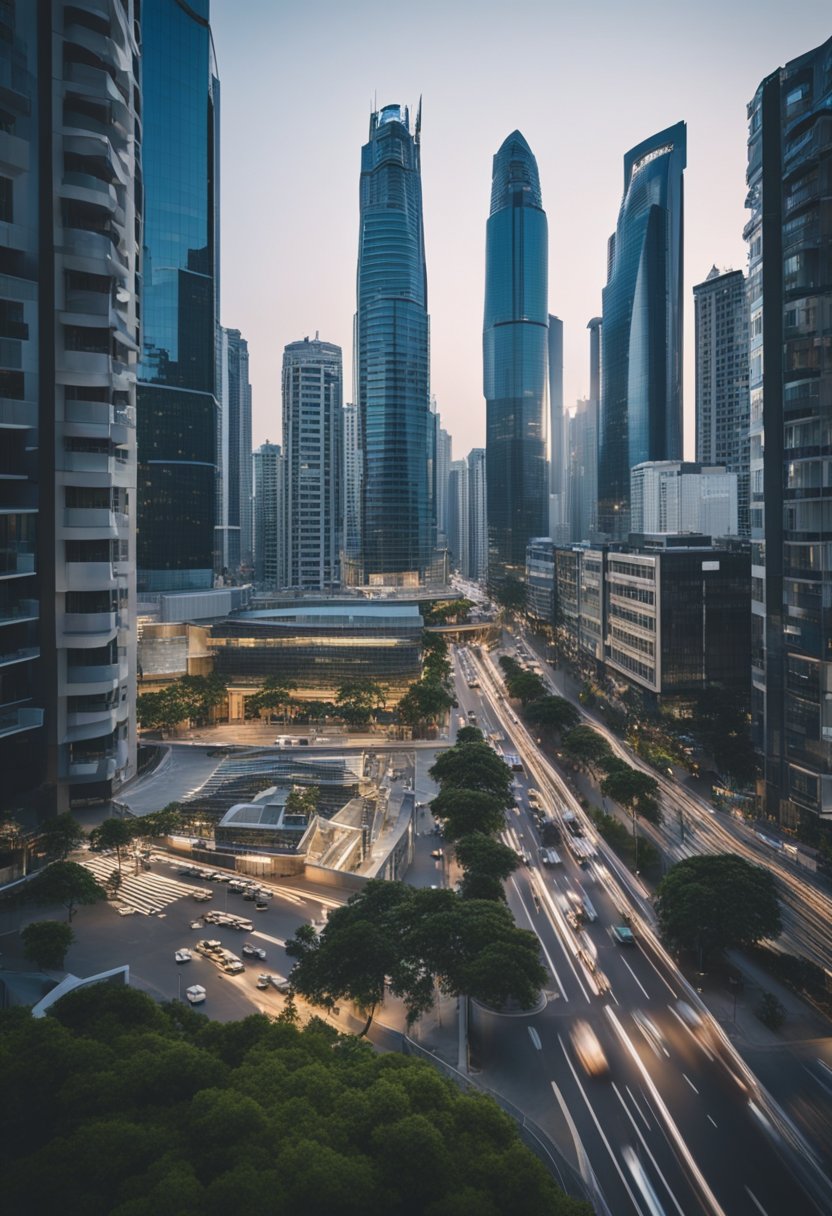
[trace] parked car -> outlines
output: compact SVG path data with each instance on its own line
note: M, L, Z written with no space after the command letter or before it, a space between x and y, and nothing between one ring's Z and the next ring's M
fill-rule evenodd
M290 981L279 975L267 973L261 973L258 977L258 988L260 985L260 981L263 981L263 987L272 986L282 993L287 993L293 990Z
M197 902L209 902L213 897L213 892L209 890L199 889L193 892L192 897Z
M119 916L126 916L135 915L137 911L135 908L128 906L121 906L117 909Z
M255 904L255 910L257 911L268 910L268 905L266 901L258 898Z
M207 994L205 988L201 985L194 985L186 989L185 995L188 1001L192 1004L196 1004L204 1002Z
M242 954L247 957L253 957L261 960L265 960L267 956L266 951L262 948L246 942L242 947Z
M203 927L203 921L200 919L190 922L190 928L193 930L201 930Z
M183 948L176 951L174 955L175 961L178 964L189 963L192 959L192 954L187 948Z

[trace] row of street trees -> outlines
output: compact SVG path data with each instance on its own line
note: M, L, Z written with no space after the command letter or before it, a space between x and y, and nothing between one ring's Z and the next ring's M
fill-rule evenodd
M422 636L423 668L420 680L411 685L408 691L398 704L397 713L400 723L419 729L433 725L442 720L455 702L452 686L452 667L447 640L441 635L425 631Z
M227 683L217 673L205 676L186 675L159 691L138 694L136 704L137 721L141 728L153 730L173 730L181 722L189 720L195 725L204 725L210 718L212 711L224 702L227 696Z

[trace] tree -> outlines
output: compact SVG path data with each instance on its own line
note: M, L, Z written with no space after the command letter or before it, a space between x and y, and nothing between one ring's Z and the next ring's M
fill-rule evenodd
M604 795L611 798L623 807L634 811L654 823L660 823L662 819L658 798L659 794L658 782L648 774L630 766L623 761L618 761L608 769L607 774L601 782L601 790Z
M130 821L133 829L134 838L145 840L172 835L181 830L183 822L181 806L180 802L171 802L160 810L143 816L139 816Z
M227 683L217 672L206 675L185 675L178 680L176 686L186 710L185 716L200 725L210 717L211 710L223 703L227 696Z
M553 695L547 695L531 702L525 709L524 716L527 721L539 729L549 731L558 734L566 730L570 730L577 726L580 720L579 711L568 701L561 697Z
M259 717L262 711L274 712L281 711L285 713L292 702L291 692L297 688L296 682L275 677L268 677L261 688L255 693L246 697L245 706L245 717L250 720Z
M454 841L473 832L492 836L505 828L505 801L491 793L480 790L470 790L449 786L441 790L431 803L431 814L442 823L444 835L448 841Z
M673 866L658 887L656 905L662 937L674 947L696 951L701 961L714 952L729 948L748 946L779 934L782 927L774 877L770 872L732 854L691 856Z
M70 853L79 847L86 838L85 833L80 824L68 811L56 816L45 823L40 833L40 844L49 858L65 860Z
M383 709L386 703L385 691L382 685L368 679L357 679L340 684L337 690L335 701L337 710L346 721L353 725L367 724L379 709Z
M457 838L455 846L456 858L464 872L460 893L466 898L505 899L503 884L520 864L517 853L502 842L480 832L476 832Z
M472 602L464 598L459 598L449 601L421 603L420 608L421 614L426 625L435 625L449 623L466 623L469 617L470 610L473 606Z
M413 726L418 726L439 721L456 702L452 694L440 683L428 680L422 680L412 684L397 706L397 714L400 722Z
M137 722L142 728L153 730L173 730L188 717L188 708L176 683L160 691L140 694L136 700Z
M474 726L464 726L457 731L456 744L475 743L485 744L485 739L483 733L480 729Z
M110 897L114 899L117 895L122 883L122 876L119 869L115 869L110 874L105 883L105 887Z
M119 873L121 872L122 858L124 850L130 846L136 835L135 824L134 820L112 817L105 820L90 832L90 848L94 851L99 852L111 849L115 851Z
M527 601L527 588L525 583L512 576L506 576L496 586L493 593L493 597L500 606L510 612L521 612L525 609Z
M320 789L316 786L310 786L306 787L294 786L287 797L285 810L289 813L303 815L309 820L316 812L320 794Z
M521 670L516 674L511 675L506 681L510 696L514 699L520 700L524 706L542 697L545 693L545 685L539 676L534 672Z
M588 726L577 726L565 735L562 744L562 749L564 756L580 768L595 773L600 766L600 762L610 754L610 748L606 740L596 731Z
M70 926L62 922L47 920L32 922L21 931L24 956L40 967L59 970L63 968L66 952L75 940L75 936Z
M77 907L91 905L107 897L103 888L85 867L69 861L58 861L48 866L42 871L26 887L24 896L29 903L62 904L67 909L67 922L71 923Z
M459 743L439 755L429 771L430 777L442 787L479 791L493 794L506 808L513 805L512 786L512 772L502 759L488 746L483 743Z

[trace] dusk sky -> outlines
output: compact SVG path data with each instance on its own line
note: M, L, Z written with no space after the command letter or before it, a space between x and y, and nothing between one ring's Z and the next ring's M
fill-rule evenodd
M212 0L212 24L222 87L222 323L240 329L250 346L255 445L280 438L280 371L283 346L314 332L343 348L345 400L352 400L352 323L355 301L360 153L373 103L423 104L422 166L431 340L431 383L444 424L454 439L454 459L485 443L485 406L482 394L482 321L485 232L494 152L513 129L520 128L537 158L549 228L549 307L565 325L565 404L569 407L588 390L588 319L600 314L608 237L614 229L621 196L624 151L679 119L688 123L688 165L685 176L685 455L693 458L693 287L714 264L744 269L746 106L764 76L829 37L832 15L828 0L804 0L798 5L709 0L696 3L600 0L589 6L532 0L505 3L428 0L403 6L348 0L290 3L286 0Z

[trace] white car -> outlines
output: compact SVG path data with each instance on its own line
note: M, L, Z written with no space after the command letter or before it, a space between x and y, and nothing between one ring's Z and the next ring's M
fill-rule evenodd
M251 957L263 960L267 957L265 949L250 943L245 943L242 947L242 954L247 957Z
M609 1065L607 1059L599 1040L591 1026L584 1019L580 1019L575 1022L570 1035L573 1048L578 1059L586 1073L591 1076L603 1076L609 1071Z
M117 909L119 916L130 916L136 914L137 910L135 908L127 906L121 906Z
M204 987L200 985L194 985L186 989L185 995L187 999L192 1005L204 1002L206 998L206 991Z
M174 955L175 961L178 964L189 963L192 959L192 954L187 948L183 948L176 951Z

